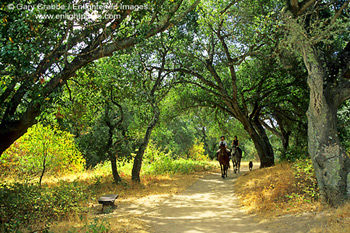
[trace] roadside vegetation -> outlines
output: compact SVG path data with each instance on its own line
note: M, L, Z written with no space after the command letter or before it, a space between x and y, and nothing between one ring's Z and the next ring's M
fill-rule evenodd
M319 214L325 216L326 221L319 227L312 230L312 232L350 232L349 222L350 224L350 203L346 203L337 208L322 205L319 196L319 191L315 174L311 161L308 159L291 162L282 162L271 168L258 169L241 175L234 184L235 193L238 195L241 207L249 213L256 214L260 219L269 218L273 218L289 214L301 214L308 213Z
M284 162L270 168L255 170L249 173L244 174L238 178L235 187L236 192L240 198L241 203L248 212L253 213L258 213L264 215L280 215L290 213L295 213L307 211L316 211L320 208L319 197L316 178L310 160L305 160L292 163Z
M27 145L25 150L18 146L29 142L31 137L37 142L42 142L31 136L33 132L29 131L27 135L10 149L6 154L13 150L22 152L9 162L3 158L1 167L2 181L0 188L0 232L32 232L39 231L51 233L50 229L61 222L65 223L63 232L81 230L88 232L108 232L112 229L107 220L99 220L90 218L101 210L97 200L100 196L111 193L119 193L119 199L125 201L153 194L162 194L172 192L176 193L191 184L191 179L182 178L189 174L212 170L214 166L204 154L204 150L202 144L196 145L192 148L191 158L187 159L181 158L175 160L170 151L165 153L152 144L146 149L144 161L145 165L141 173L142 184L134 184L129 175L132 168L132 163L119 164L118 170L122 179L120 183L116 184L111 173L109 161L96 165L93 169L62 169L62 167L68 167L54 161L64 161L61 157L67 154L52 150L55 146L54 140L51 149L47 154L46 175L42 177L42 172L39 168L43 169L42 161L37 161L36 170L24 169L36 161L22 163L23 158L31 158L26 156L31 147ZM54 232L59 231L61 227L56 227ZM69 140L64 144L69 146ZM46 129L46 133L51 130ZM29 141L21 141L25 139Z

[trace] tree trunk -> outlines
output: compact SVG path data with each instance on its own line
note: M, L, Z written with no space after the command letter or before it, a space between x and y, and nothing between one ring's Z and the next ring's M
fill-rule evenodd
M320 191L320 195L322 203L327 203L333 206L337 206L347 199L350 192L350 173L349 175L350 163L349 158L341 147L337 129L337 109L340 103L336 103L336 92L329 87L324 87L324 82L327 74L324 69L316 54L311 54L314 58L309 60L310 53L304 56L304 61L308 70L309 75L308 80L308 84L310 88L310 99L309 108L307 113L308 121L308 150L312 160L316 175Z
M152 107L154 108L154 114L153 118L149 124L142 142L140 145L136 155L134 159L134 162L132 172L132 181L138 183L140 183L140 173L142 165L143 156L146 148L147 148L151 135L151 134L159 119L160 113L160 111L157 106Z
M109 153L109 157L111 164L112 173L114 180L115 183L120 183L122 181L121 178L118 173L117 166L117 160L115 155L111 153Z
M286 153L289 147L289 142L290 132L285 133L287 134L281 134L283 135L282 139L283 153Z
M260 168L262 168L274 166L274 153L272 147L264 129L260 122L256 119L255 120L251 120L245 119L243 123L245 130L247 131L251 138L254 144L258 154L260 161Z
M46 151L43 152L44 156L42 167L43 165L43 167L39 180L39 186L41 186L43 177L45 173L46 169L46 159L47 155Z
M117 166L117 161L114 149L113 148L113 133L114 125L110 122L109 115L109 104L106 105L105 114L105 122L108 128L108 135L107 142L105 150L107 152L109 159L111 163L112 174L114 179L114 182L118 184L119 183L122 181L121 178L118 173Z
M350 187L349 183L350 179L349 172L349 159L340 145L337 129L337 110L336 108L324 94L317 89L310 88L310 95L311 99L307 117L308 115L308 148L315 170L320 191L321 201L335 206L343 202L348 196L350 191Z
M262 126L259 122L255 122L254 127L255 125L255 129L251 135L252 139L259 156L260 162L260 168L262 168L274 166L274 153L270 142L266 134L266 132Z
M0 155L8 148L12 145L11 144L27 132L27 129L37 123L36 117L40 115L40 106L39 104L35 104L30 109L26 111L20 119L16 121L11 121L3 120L3 121L0 126Z
M202 131L202 139L204 146L205 150L209 156L211 153L208 142L208 138L206 134L206 127L203 126L201 131Z
M15 129L12 130L8 129L0 129L0 155L8 148L10 147L13 142L14 142L24 134L26 133L28 128L26 126L25 128L17 130Z
M291 132L284 129L283 124L282 122L277 119L279 119L275 114L274 117L276 121L280 129L280 132L274 127L269 126L264 120L259 120L259 122L264 128L268 130L275 135L280 138L282 143L283 149L282 154L285 154L288 149L289 145L289 140Z
M280 129L280 136L282 143L282 145L283 149L282 154L284 154L288 151L289 145L289 140L291 132L292 131L287 130L284 123L283 118L276 110L274 113L274 116Z

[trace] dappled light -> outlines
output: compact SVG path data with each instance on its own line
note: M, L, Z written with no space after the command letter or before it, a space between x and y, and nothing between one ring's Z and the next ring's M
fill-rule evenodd
M67 0L42 1L8 0L0 5L0 232L8 233L91 232L98 233L125 232L187 232L257 232L349 232L350 168L350 0L169 0L97 0L93 1Z
M234 189L238 176L231 171L227 179L222 179L219 173L213 173L202 178L188 188L187 190L176 195L153 195L140 199L129 205L122 205L114 212L119 213L132 213L136 215L157 232L165 232L171 230L171 232L296 232L301 229L304 233L306 229L310 229L320 223L318 222L313 222L312 216L308 215L274 220L266 222L258 218L247 215L245 211L239 208L239 202ZM244 175L247 175L248 168L245 164L243 168ZM293 221L297 222L298 226L290 223Z

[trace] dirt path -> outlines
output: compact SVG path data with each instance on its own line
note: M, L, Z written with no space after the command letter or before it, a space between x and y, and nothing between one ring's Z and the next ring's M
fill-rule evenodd
M280 232L308 232L314 227L319 227L324 218L310 214L306 214L298 216L292 215L285 216L272 220L259 221L256 217L247 214L239 208L237 199L235 196L233 186L238 175L233 174L231 169L227 179L222 179L219 174L210 174L200 179L191 186L183 193L171 195L159 195L142 198L132 204L124 205L118 207L118 212L136 215L148 224L150 228L142 232L166 233L171 232L176 233L219 232L223 233L228 232L260 232L258 233L271 232L275 233Z

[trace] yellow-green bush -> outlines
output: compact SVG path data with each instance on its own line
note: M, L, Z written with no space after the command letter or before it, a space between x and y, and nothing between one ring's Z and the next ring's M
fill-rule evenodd
M212 169L212 165L204 154L203 144L197 142L190 151L190 159L177 158L173 156L171 152L166 153L158 148L151 142L150 142L145 152L144 158L144 162L143 166L142 171L146 173L155 175L160 174L187 174L192 172L208 170Z
M27 176L35 176L41 174L43 168L44 158L45 162L46 172L53 174L58 174L73 171L80 171L84 169L85 161L83 157L75 145L73 135L67 132L60 130L54 126L43 126L42 124L38 124L28 129L28 132L21 137L2 154L0 158L0 173L5 176L14 175L23 177Z
M196 140L194 145L190 148L188 153L189 157L190 158L196 161L208 161L208 157L209 156L205 155L204 143L197 140Z

